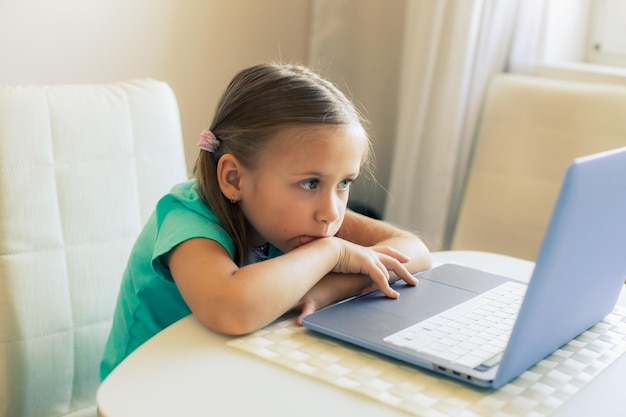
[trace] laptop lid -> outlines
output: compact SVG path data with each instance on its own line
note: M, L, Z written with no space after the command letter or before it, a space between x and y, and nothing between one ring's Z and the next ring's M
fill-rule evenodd
M538 256L534 272L494 383L495 388L501 386L605 317L615 306L626 277L626 147L615 150L579 158L573 161L569 167Z

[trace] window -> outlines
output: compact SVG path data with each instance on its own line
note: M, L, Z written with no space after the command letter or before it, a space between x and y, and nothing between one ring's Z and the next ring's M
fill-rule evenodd
M542 47L538 58L539 62L534 71L536 75L554 78L599 82L626 84L626 2L622 0L547 0L546 6Z
M626 3L622 0L592 0L590 6L590 14L588 32L587 55L587 61L596 64L626 67Z

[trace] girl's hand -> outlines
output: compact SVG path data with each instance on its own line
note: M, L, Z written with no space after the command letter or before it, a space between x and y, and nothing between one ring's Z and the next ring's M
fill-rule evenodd
M303 298L299 306L300 313L296 320L297 325L302 326L302 319L306 316L313 313L318 310L317 302L311 297L303 297Z
M332 272L345 273L352 273L363 274L369 276L375 286L381 290L387 297L394 298L398 297L399 293L390 287L389 282L391 277L390 271L394 272L398 277L410 285L417 285L417 280L406 268L403 264L409 261L410 258L393 248L386 246L380 246L364 247L339 238L334 238L340 243L340 248L339 259Z

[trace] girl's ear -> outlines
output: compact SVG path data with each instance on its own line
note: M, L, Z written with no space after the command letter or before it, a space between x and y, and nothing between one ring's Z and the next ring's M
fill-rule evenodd
M217 178L220 189L225 197L233 202L238 201L241 197L241 180L242 166L234 155L230 154L225 154L218 160L217 171Z

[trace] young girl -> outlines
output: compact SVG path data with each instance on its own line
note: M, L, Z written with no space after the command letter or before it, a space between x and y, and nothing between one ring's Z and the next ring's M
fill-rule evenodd
M379 288L387 297L394 298L399 294L388 285L390 280L401 279L414 286L418 281L410 274L430 267L430 255L422 241L415 236L385 223L346 210L350 186L368 157L369 141L358 113L350 101L332 84L305 67L286 65L258 65L242 71L231 81L218 106L212 125L201 136L194 180L176 186L160 201L133 248L123 279L112 326L101 366L102 380L131 352L162 329L190 313L211 330L230 335L240 335L259 329L290 310L299 311L298 323L307 314L346 297Z

